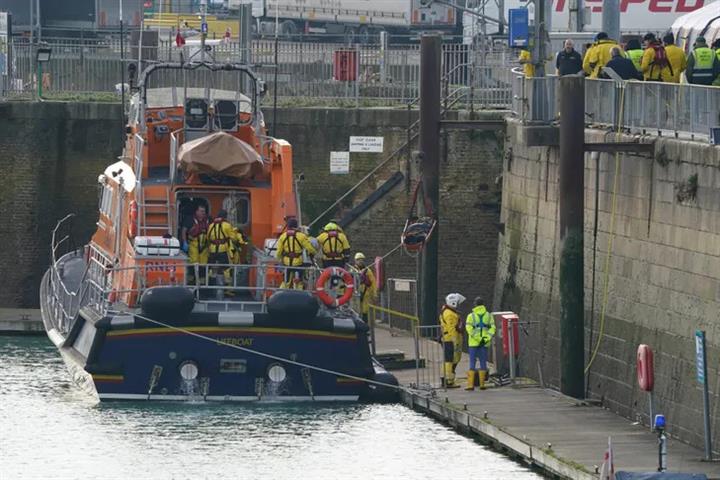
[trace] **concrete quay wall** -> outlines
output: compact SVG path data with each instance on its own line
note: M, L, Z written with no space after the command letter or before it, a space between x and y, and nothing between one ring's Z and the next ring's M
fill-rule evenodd
M696 446L703 447L702 391L695 377L695 329L706 330L713 430L720 430L720 257L720 147L662 137L655 141L654 154L619 154L614 225L611 218L616 163L615 154L599 154L599 171L593 154L585 155L585 361L587 365L601 337L587 380L588 396L602 400L604 406L628 418L648 422L648 397L637 386L635 362L638 344L649 344L655 352L655 409L667 416L670 434ZM540 323L528 326L528 335L522 335L521 373L555 387L560 387L559 298L559 264L558 147L528 147L528 128L512 121L508 125L503 174L502 221L506 227L499 237L499 252L495 294L495 308L518 311L523 319ZM586 142L614 142L614 134L597 130L586 130ZM610 241L611 247L604 322L601 322L605 265ZM597 209L598 227L594 272L593 253L596 177L599 182ZM720 451L720 438L715 434L714 449Z

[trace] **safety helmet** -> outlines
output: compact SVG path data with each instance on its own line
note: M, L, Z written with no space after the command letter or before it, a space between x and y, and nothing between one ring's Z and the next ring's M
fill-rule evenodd
M467 299L464 296L458 293L451 293L446 296L445 301L446 305L452 308L456 308Z
M337 224L335 222L331 221L323 227L324 232L325 231L328 231L339 230L339 228Z
M357 252L354 257L355 261L361 260L365 260L366 259L365 255L361 252Z

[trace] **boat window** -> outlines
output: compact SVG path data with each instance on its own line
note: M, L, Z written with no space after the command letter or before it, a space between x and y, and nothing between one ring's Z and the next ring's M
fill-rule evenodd
M100 203L99 208L100 212L109 218L113 217L112 216L112 206L113 188L106 184L101 186L100 197Z
M234 131L237 125L238 107L237 102L226 100L221 100L216 102L215 113L216 117L215 122L216 127L226 131Z
M250 218L250 213L249 198L245 197L237 199L236 205L237 219L237 226L245 226L249 224Z
M188 99L185 105L185 119L186 127L192 129L203 129L207 128L208 105L205 99Z

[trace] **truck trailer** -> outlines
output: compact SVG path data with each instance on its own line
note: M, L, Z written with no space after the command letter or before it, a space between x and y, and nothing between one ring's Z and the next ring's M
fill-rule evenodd
M427 7L422 6L420 0L252 0L253 12L258 33L262 35L274 35L277 24L279 34L288 38L298 34L328 34L342 36L347 40L364 42L382 31L402 35L410 35L425 31L434 30L453 35L461 32L461 18L454 8L439 4L432 4ZM228 7L231 12L238 9L245 0L229 0Z
M717 0L620 0L620 29L622 34L643 34L648 32L661 33L669 30L675 20L685 14L696 10ZM584 32L599 32L602 28L602 0L583 0ZM571 30L569 26L569 16L570 0L553 0L552 5L551 32L567 32ZM470 14L463 14L463 34L466 43L481 32L481 26L477 17ZM508 10L518 8L528 8L530 21L532 25L534 16L534 4L518 0L504 0L504 9L504 20L508 19ZM496 3L492 2L487 2L484 8L473 8L476 12L495 18L500 14ZM499 33L497 27L493 24L488 23L486 27L486 33L491 34Z

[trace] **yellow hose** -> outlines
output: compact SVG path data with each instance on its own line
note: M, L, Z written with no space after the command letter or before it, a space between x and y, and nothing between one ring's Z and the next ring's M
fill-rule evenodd
M588 363L583 373L588 373L598 353L604 334L606 309L608 298L609 272L614 238L615 234L615 222L617 198L617 193L620 164L620 155L617 151L615 154L615 168L613 184L613 190L611 206L611 211L610 228L608 240L608 246L604 269L602 306L601 307L600 326L598 334L598 338ZM623 121L625 88L623 86L620 102L620 111L616 133L616 141L620 141L621 131L621 126ZM600 175L599 168L595 175ZM594 207L599 209L599 204Z

